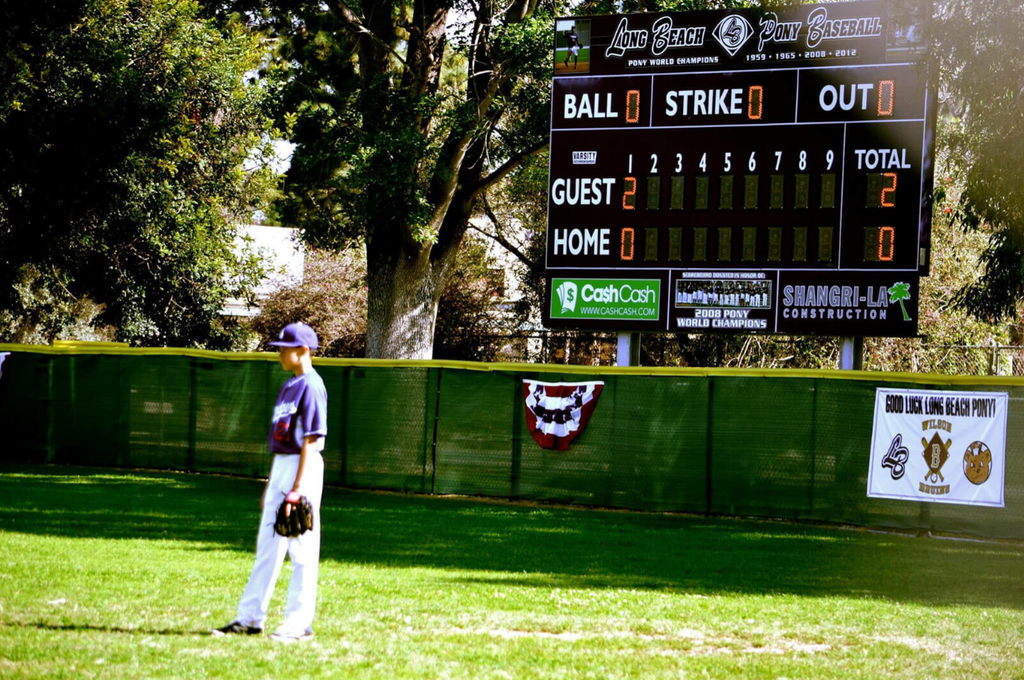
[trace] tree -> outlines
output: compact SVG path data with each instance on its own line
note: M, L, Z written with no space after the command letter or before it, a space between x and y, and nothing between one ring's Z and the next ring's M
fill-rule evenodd
M314 247L339 249L364 242L367 255L367 355L373 357L430 358L437 307L477 202L486 190L547 144L548 75L550 71L551 25L549 10L538 11L538 0L515 0L509 3L442 0L361 2L273 1L248 5L253 20L279 39L280 51L265 75L281 84L281 122L297 145L287 177L280 212L288 224L302 227L305 240ZM459 36L450 43L446 28L456 13L465 19L450 31ZM244 2L214 9L247 9Z
M954 223L969 231L981 230L988 235L988 243L981 257L981 276L960 290L959 302L979 318L994 320L1015 316L1024 297L1024 188L1018 168L1024 153L1024 54L1019 41L1024 29L1024 5L1004 0L954 0L938 4L934 25L935 57L940 67L940 95L943 101L944 133L937 141L949 152L951 175L961 187L950 215ZM946 197L943 187L938 198Z
M264 88L245 77L260 65L263 49L254 35L235 22L218 28L199 16L199 8L192 0L54 0L5 3L0 11L0 311L0 340L53 340L75 324L76 309L84 308L96 326L111 325L118 339L145 345L227 346L232 339L217 313L230 292L244 292L257 272L255 262L232 253L233 219L246 217L270 180L260 167L270 128Z
M482 233L499 244L515 258L514 274L519 279L522 294L514 307L515 331L532 331L539 327L544 295L544 274L548 187L548 152L544 151L529 159L484 194L482 207L488 226Z

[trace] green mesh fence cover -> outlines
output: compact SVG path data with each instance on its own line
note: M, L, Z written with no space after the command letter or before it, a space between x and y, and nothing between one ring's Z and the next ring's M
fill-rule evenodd
M38 463L52 460L50 444L53 440L52 425L52 356L29 353L17 353L7 359L0 369L0 431L8 433L0 444L0 460Z
M370 362L321 361L316 364L329 393L329 433L324 453L327 482L367 488L519 498L622 508L784 518L1024 539L1024 385L1012 378L951 385L936 376L936 389L1009 392L1004 508L871 499L866 493L875 391L877 387L923 387L881 374L842 379L825 374L702 372L652 374L603 374L539 369L530 365L478 371L443 363L386 365ZM277 392L287 376L272 355L227 355L120 351L111 353L40 351L14 346L0 378L0 425L6 435L0 447L0 461L181 469L264 476L270 467L265 434ZM606 383L588 426L564 453L540 448L527 430L522 389L523 379L573 383L600 380Z
M737 378L725 381L715 380L712 386L710 423L712 432L709 445L709 458L711 481L710 511L728 514L747 514L786 517L805 517L811 515L812 477L819 447L815 435L815 380L783 381L766 378Z
M143 467L167 467L179 469L196 469L194 432L195 418L199 414L192 399L194 385L192 380L194 360L187 357L166 357L157 363L144 357L133 357L128 360L122 359L122 379L129 383L129 404L127 414L127 425L130 435L129 448L134 462Z
M335 402L341 410L344 423L344 439L345 483L355 486L408 491L430 491L428 480L429 451L434 431L436 395L436 373L428 369L346 368L337 369L349 373L346 392L339 396L329 392L329 416ZM330 375L329 367L317 368L324 375Z
M599 379L606 383L588 427L565 452L544 450L537 445L523 424L519 433L522 442L520 491L523 497L623 508L701 512L705 510L707 382L704 378L633 376L581 376L577 374L525 374L528 378L552 382L578 382ZM515 386L517 412L522 420L521 376Z
M515 375L506 373L484 373L473 376L471 371L441 371L436 452L434 458L434 491L440 493L455 493L500 496L512 496L512 463L515 440L513 433L514 413L516 408Z
M267 362L221 362L198 360L192 364L193 396L195 407L195 441L193 467L198 470L250 474L259 474L268 469L266 439L273 404L284 375L280 370L274 372L273 378L269 375L274 366Z

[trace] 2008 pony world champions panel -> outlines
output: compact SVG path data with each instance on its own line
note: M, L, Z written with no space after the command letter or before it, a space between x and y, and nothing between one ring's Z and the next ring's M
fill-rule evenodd
M545 322L550 327L623 330L893 336L916 336L919 278L929 272L935 105L916 16L889 17L883 2L860 2L802 6L781 14L750 9L556 19L550 155Z

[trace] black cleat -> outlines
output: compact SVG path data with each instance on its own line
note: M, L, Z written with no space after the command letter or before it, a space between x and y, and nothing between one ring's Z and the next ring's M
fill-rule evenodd
M241 635L261 635L263 631L262 627L249 626L238 621L234 621L225 626L212 630L211 633L215 636L219 636L236 634Z

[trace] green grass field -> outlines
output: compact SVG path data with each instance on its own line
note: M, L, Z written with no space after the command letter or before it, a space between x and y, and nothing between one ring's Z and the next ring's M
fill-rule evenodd
M555 71L568 70L581 70L585 71L589 70L590 54L591 50L589 46L579 50L576 61L577 68L573 69L574 61L570 58L568 67L565 67L564 62L569 53L568 49L563 47L556 50L555 55Z
M646 680L665 678L1024 678L1024 545L934 539L778 523L517 505L327 489L317 634L315 641L285 647L266 638L213 638L206 631L230 620L251 566L260 482L211 476L0 465L0 678L506 678L634 678ZM267 625L279 623L290 569L285 566Z

